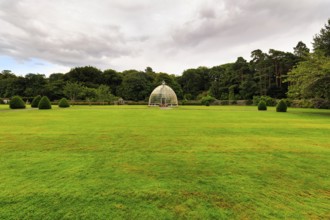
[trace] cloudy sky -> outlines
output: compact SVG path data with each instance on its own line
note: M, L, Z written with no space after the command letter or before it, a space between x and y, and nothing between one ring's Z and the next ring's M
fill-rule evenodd
M239 55L250 61L250 51L257 49L261 49L266 52L271 48L286 51L293 51L293 47L301 40L310 48L313 37L323 27L330 15L330 0L133 0L20 0L0 0L0 70L8 69L19 75L23 75L27 73L40 73L48 75L55 72L67 72L73 67L89 65L94 66L103 70L110 68L120 71L128 69L144 70L148 65L158 72L165 72L173 74L181 74L183 70L200 66L213 66L235 61Z

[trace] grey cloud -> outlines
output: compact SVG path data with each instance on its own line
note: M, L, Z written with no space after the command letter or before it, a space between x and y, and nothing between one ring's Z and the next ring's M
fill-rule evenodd
M87 25L83 28L79 30L69 30L64 27L52 26L45 21L38 20L38 16L26 16L24 13L25 8L19 7L20 1L9 5L5 0L1 5L2 11L0 18L2 21L8 23L14 29L22 33L18 35L17 32L7 32L4 30L0 30L1 35L0 42L0 52L10 56L13 56L19 59L40 58L61 64L68 65L82 65L90 63L97 64L102 64L102 58L107 58L118 57L131 54L133 48L128 49L126 36L121 32L118 26L110 24L99 26Z
M324 24L329 15L330 2L326 0L266 0L169 0L165 1L145 0L130 1L126 0L97 0L93 1L83 0L59 0L55 1L45 0L0 0L0 55L5 55L21 60L29 60L34 58L52 63L70 67L85 65L94 65L100 68L107 68L116 67L120 70L132 68L143 69L148 66L165 71L180 73L184 67L193 67L197 65L207 65L209 60L216 60L220 57L228 57L235 61L237 53L245 53L249 44L258 46L262 42L267 42L270 46L274 41L291 36L295 36L298 42L304 30L309 26ZM221 64L219 60L212 65ZM311 36L316 33L307 33Z
M219 2L215 0L209 8L201 7L199 12L200 16L194 18L188 22L174 30L171 34L173 40L173 44L180 45L185 48L194 47L198 47L202 45L209 48L211 43L215 48L222 47L226 48L246 42L252 42L267 38L273 38L280 34L291 31L298 25L303 27L305 22L312 22L327 14L330 7L330 2L326 1L284 1L273 0L267 1L260 0L244 1L232 1L226 0L224 10L217 10L214 8Z
M212 19L216 18L216 13L214 8L206 7L208 8L202 8L199 12L199 14L201 18Z

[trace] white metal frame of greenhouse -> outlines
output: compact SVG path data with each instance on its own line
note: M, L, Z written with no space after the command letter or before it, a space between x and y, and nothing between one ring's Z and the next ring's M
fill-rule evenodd
M176 107L178 106L178 102L176 94L172 88L166 85L166 84L163 80L162 84L154 89L149 98L149 106L169 107Z

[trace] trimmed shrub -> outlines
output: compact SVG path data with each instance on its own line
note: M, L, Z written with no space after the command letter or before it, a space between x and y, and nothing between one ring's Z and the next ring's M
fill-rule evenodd
M286 112L287 110L287 105L284 100L280 100L276 107L276 111L279 112Z
M61 108L66 108L70 107L70 105L66 98L63 98L59 101L58 106Z
M41 96L39 95L35 97L34 98L32 101L31 106L33 108L38 108L39 103L41 99Z
M38 107L40 109L51 109L52 107L51 108L51 103L47 96L43 96L40 101Z
M265 101L261 100L258 104L258 110L261 111L266 111L267 110L267 106Z
M22 109L26 108L26 106L24 102L21 97L17 96L14 96L10 101L9 105L11 109Z

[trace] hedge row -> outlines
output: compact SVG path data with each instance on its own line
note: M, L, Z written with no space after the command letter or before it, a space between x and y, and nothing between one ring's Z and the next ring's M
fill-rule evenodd
M299 108L309 108L326 109L330 109L330 101L323 99L311 99L307 100L287 100L288 107L289 106Z
M248 105L257 105L261 100L265 102L267 106L275 106L278 102L277 100L270 97L264 96L255 96L253 100L212 100L214 99L208 100L185 100L179 101L179 105L192 105L199 106L208 104L209 105L243 105L241 106ZM297 100L283 99L288 107L305 108L329 109L330 109L330 101L324 99L318 98L320 99ZM72 105L113 105L118 103L108 102L95 102L77 101L75 102L68 102ZM148 105L148 102L144 101L125 101L124 104L127 105ZM38 105L34 99L41 99L41 97L31 99L32 103L31 102L31 107L38 107ZM60 101L54 101L50 103L53 105L58 105ZM4 104L2 99L0 99L0 104ZM27 102L22 98L21 98L25 104Z
M113 103L109 102L91 102L79 101L73 102L69 101L69 104L72 105L113 105ZM54 101L50 103L53 105L59 105L60 101Z

